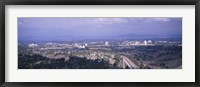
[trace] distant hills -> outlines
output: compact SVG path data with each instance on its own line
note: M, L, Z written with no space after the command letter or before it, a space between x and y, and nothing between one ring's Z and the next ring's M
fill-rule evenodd
M19 41L69 41L84 40L128 40L126 39L131 40L140 40L149 39L153 40L168 39L173 39L182 40L182 36L181 35L177 36L179 35L163 36L165 35L161 36L157 35L143 34L124 34L122 35L103 36L94 37L84 36L74 36L58 37L48 38L47 40L47 37L43 38L42 37L40 38L31 38L23 39L23 40L19 38L18 37Z
M160 36L154 35L149 35L145 34L141 35L133 34L125 34L127 35L123 35L117 36L117 38L122 39L147 39L154 38L158 38Z
M167 36L163 36L165 35L161 36L157 35L143 34L123 34L125 35L112 36L108 36L103 38L110 39L121 39L119 40L128 39L140 40L147 39L176 39L174 38L182 40L182 36L175 35Z

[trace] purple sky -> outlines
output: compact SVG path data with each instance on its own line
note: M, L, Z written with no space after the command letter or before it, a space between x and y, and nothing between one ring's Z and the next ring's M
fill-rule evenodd
M18 17L18 39L26 41L26 40L41 41L39 40L51 41L55 40L57 41L62 40L66 40L87 39L102 39L108 37L115 37L124 35L128 35L132 34L137 35L153 35L162 38L168 38L181 37L182 35L182 18L55 18L47 18L43 17L39 18L35 17L31 18Z

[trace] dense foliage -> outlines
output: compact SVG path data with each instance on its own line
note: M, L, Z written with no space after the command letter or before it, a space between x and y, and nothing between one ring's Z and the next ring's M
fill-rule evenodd
M18 62L19 62L18 68L21 69L102 69L115 68L114 66L109 64L108 62L103 60L104 59L99 59L91 60L86 58L82 58L74 56L70 56L69 60L67 60L66 62L64 58L58 59L51 59L44 57L43 57L39 55L26 55L18 54L19 58Z

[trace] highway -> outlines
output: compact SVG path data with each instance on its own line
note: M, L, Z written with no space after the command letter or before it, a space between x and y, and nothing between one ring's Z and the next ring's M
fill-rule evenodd
M128 58L124 56L121 56L121 58L122 58L124 63L131 69L139 69L139 67Z

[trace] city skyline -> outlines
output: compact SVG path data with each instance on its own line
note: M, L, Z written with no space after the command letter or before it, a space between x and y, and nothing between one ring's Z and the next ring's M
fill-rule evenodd
M40 40L43 41L53 41L74 40L95 39L110 39L134 37L149 37L156 38L154 37L161 38L181 38L182 36L182 18L56 18L52 18L40 17L42 18L35 17L31 18L27 17L19 17L18 20L18 39L21 41L25 41L29 40L36 41Z
M35 17L29 18L25 17L19 17L18 20L18 69L182 69L182 18L130 18L132 17L126 18L83 18L61 18Z

